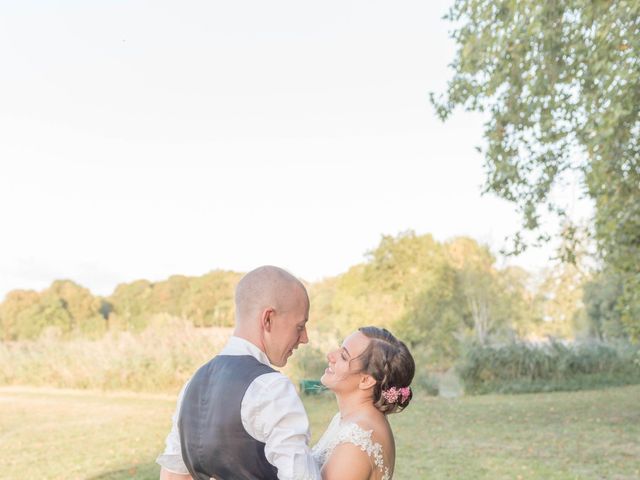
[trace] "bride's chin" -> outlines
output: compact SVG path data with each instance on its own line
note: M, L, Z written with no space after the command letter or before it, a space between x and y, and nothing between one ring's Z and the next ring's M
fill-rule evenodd
M320 383L328 389L333 391L333 389L329 382L327 380L327 374L324 374L320 379Z

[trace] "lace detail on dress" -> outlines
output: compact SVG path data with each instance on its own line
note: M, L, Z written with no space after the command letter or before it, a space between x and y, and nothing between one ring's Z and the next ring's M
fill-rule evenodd
M340 424L339 413L332 421L326 432L317 444L312 448L312 454L320 468L327 460L336 446L343 443L350 443L359 447L362 451L366 452L369 457L373 459L375 465L383 474L382 480L391 480L391 476L388 468L384 466L382 451L382 446L378 443L372 441L372 430L364 430L355 423L348 423Z

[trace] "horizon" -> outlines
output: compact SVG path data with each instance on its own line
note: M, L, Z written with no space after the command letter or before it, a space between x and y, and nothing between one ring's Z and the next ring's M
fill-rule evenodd
M96 291L89 286L84 284L76 279L68 277L55 278L47 285L41 288L20 288L10 289L3 293L0 291L0 304L4 301L7 294L13 291L35 291L39 293L49 288L53 282L60 281L69 281L81 287L89 290L92 295L99 297L107 297L113 294L116 288L121 285L133 283L139 281L147 281L153 284L165 281L174 276L182 276L190 278L199 277L215 272L230 272L244 274L254 268L257 268L262 265L256 265L245 270L230 268L222 268L214 267L199 273L187 274L179 272L173 272L163 277L157 278L136 277L124 280L114 285L108 290ZM333 274L311 279L298 275L284 266L276 265L285 269L304 282L308 284L312 284L321 282L327 279L337 277L344 274L353 267L361 263L366 263L367 252L363 255L362 262L350 265L340 272ZM519 267L524 269L531 275L534 280L544 271L544 268L532 271L521 265L508 262L491 249L492 254L496 260L495 262L498 268L502 269L510 267ZM435 239L440 243L445 243L461 236L456 236L443 240ZM481 245L489 247L476 239L472 239ZM424 235L434 235L427 233L423 234Z

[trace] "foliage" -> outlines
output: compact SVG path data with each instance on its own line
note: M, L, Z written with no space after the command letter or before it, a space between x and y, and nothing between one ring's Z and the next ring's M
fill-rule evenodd
M481 343L502 341L540 331L542 313L547 302L559 301L574 290L569 289L553 291L555 296L536 295L531 288L531 277L526 271L514 267L498 268L494 257L487 247L470 238L462 237L441 243L429 235L420 235L408 230L396 236L383 236L378 246L369 253L365 262L353 266L344 274L309 285L311 300L311 326L331 348L349 333L362 325L375 325L388 328L415 349L424 353L424 360L434 372L448 369L459 355L461 342L473 339ZM5 340L36 339L53 328L61 339L84 337L98 339L107 332L144 332L158 316L185 318L196 327L231 327L234 315L233 292L241 273L214 271L199 277L176 275L159 282L141 280L119 285L108 298L93 297L88 290L68 281L54 282L50 288L41 292L13 291L0 306L0 321ZM571 336L568 331L543 332ZM323 362L324 349L318 356L318 364ZM315 337L312 344L319 346Z
M180 388L186 379L203 363L215 354L222 346L230 334L230 330L211 330L197 329L184 320L164 315L155 315L148 328L136 335L122 331L111 332L98 339L73 338L64 342L51 330L36 341L0 343L0 384L38 385L69 388L80 388L110 390L152 391L172 391Z
M64 340L61 330L49 328L36 340L0 343L0 385L34 385L67 388L166 392L178 390L197 368L219 352L233 330L226 327L196 327L188 320L163 314L157 314L152 316L146 328L139 332L111 331L99 338L88 339L79 337ZM302 379L319 379L327 366L326 353L336 347L336 342L329 336L313 332L314 345L301 345L283 371L297 384Z
M497 280L501 293L500 302L496 302L496 308L502 319L503 327L511 335L502 335L502 338L525 338L537 330L542 321L544 303L540 300L538 289L532 285L533 281L532 275L521 267L510 266L497 271Z
M121 284L116 287L112 295L107 300L112 307L112 312L109 316L109 325L110 329L126 330L139 330L143 328L146 322L146 315L152 309L151 300L152 284L147 280L139 280L128 284Z
M433 353L428 347L422 346L417 346L410 349L415 362L416 369L413 381L411 387L415 392L418 391L424 392L428 395L433 396L438 396L440 389L439 373L434 370Z
M298 384L302 379L315 380L319 380L323 375L328 363L326 357L327 351L315 345L308 345L300 346L284 370L289 378L291 378L294 384Z
M13 340L21 337L26 338L33 336L32 330L38 328L32 325L33 323L32 318L39 300L39 296L37 292L24 290L15 290L8 293L4 301L0 306L0 318L2 322L3 336L3 340Z
M162 314L188 318L197 326L205 327L218 326L232 326L234 313L233 292L241 274L234 272L214 271L199 277L173 276L166 280L154 283L145 279L118 285L111 296L103 298L93 296L89 290L68 280L55 280L49 288L40 292L19 290L9 292L0 306L0 324L3 340L35 339L48 328L57 328L65 337L78 336L98 338L108 330L124 330L138 332L144 330L155 315Z
M526 330L537 319L537 312L532 306L534 297L528 289L529 275L524 270L515 268L497 269L494 257L486 247L469 238L456 238L444 243L437 242L431 235L417 235L410 230L395 236L383 236L378 246L370 252L365 263L354 266L343 275L311 285L312 320L318 330L340 338L362 325L372 324L388 328L415 349L419 349L424 360L434 371L448 368L459 355L460 341L469 338L485 341L511 337L517 332Z
M460 326L461 316L457 311L455 271L447 259L444 247L429 235L416 235L412 230L395 236L383 236L377 248L370 252L365 263L353 266L344 274L333 280L326 280L311 288L312 312L321 331L330 332L339 338L364 325L374 325L387 328L412 345L420 344L432 350L433 358L455 358L456 352L454 334ZM319 307L316 311L316 298Z
M568 222L566 207L556 192L576 179L595 207L592 232L605 265L619 276L624 290L616 302L626 333L633 338L640 338L640 174L640 43L640 2L567 0L555 2L484 0L457 0L446 18L455 24L453 35L458 48L445 98L433 101L441 118L446 119L457 106L474 111L486 111L489 118L485 126L486 190L516 204L522 216L524 229L536 233L534 243L550 239L541 222L543 210L557 214L563 226L562 234L569 245L564 251L564 259L573 260L575 249L570 246L581 236L578 228ZM513 252L518 253L525 249L528 243L519 232L515 235Z
M537 337L574 338L581 330L581 316L583 309L583 285L585 281L585 275L575 265L568 263L559 263L544 271L542 281L536 292L543 319L537 326L534 331Z
M626 336L620 313L617 307L617 301L622 296L623 286L621 280L618 275L601 272L596 276L584 285L584 294L585 308L588 321L588 326L590 335L601 340L607 340L619 338L623 338Z
M430 304L435 304L444 300L450 279L446 279L450 269L447 263L442 246L429 235L418 236L412 230L395 236L383 236L377 248L370 252L366 263L347 272L338 294L337 301L347 302L346 296L359 300L362 307L362 314L355 321L355 325L370 324L391 328L395 320L415 312L417 298L428 296Z
M455 283L455 271L441 264L441 269L434 272L434 276L440 283L439 289L435 280L415 299L410 309L398 322L398 335L409 343L412 350L418 348L423 349L427 352L425 359L433 368L446 369L459 354L459 336L466 327L464 322L462 309Z
M529 276L524 270L513 267L500 270L495 267L496 259L486 246L478 244L475 240L465 237L458 237L447 243L449 259L456 272L457 284L464 306L462 315L469 330L464 338L472 338L477 342L483 344L492 339L509 337L515 332L523 329L534 321L536 312L531 308L532 297L529 293L526 285Z
M104 332L106 327L105 320L100 311L101 305L100 300L92 296L89 290L80 286L69 280L59 280L53 282L49 288L41 292L18 290L10 292L0 306L0 317L2 321L3 336L5 340L14 340L19 338L28 339L36 338L47 328L56 328L66 335L74 333L82 335L100 335Z
M541 344L534 344L523 342L517 342L496 346L472 344L466 348L457 368L459 374L465 384L466 391L470 393L486 393L490 392L517 393L540 391L581 389L605 386L640 383L640 366L633 363L640 353L640 348L627 344L610 344L598 342L565 344L556 340Z
M107 300L113 307L113 314L110 318L117 327L136 331L145 328L151 315L163 313L170 315L189 318L197 326L232 326L234 313L233 296L234 289L241 276L240 273L217 270L199 277L189 277L181 275L170 276L167 280L154 283L144 280L118 285L113 293Z
M622 278L622 295L617 299L616 307L620 314L621 323L623 324L626 335L635 342L640 342L640 267L637 271L621 272L620 275ZM640 254L635 258L640 260Z

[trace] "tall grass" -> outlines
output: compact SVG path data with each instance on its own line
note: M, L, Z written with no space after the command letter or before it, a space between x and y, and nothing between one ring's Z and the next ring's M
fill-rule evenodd
M0 384L11 385L15 384L88 389L145 391L158 392L175 392L194 371L221 349L230 334L230 329L201 329L193 327L188 321L163 315L157 315L149 327L139 334L124 332L110 332L100 339L82 339L62 340L55 332L50 331L35 341L27 341L0 343Z
M517 342L497 346L472 344L466 348L456 370L464 382L466 391L470 393L486 393L490 392L513 393L566 390L574 390L640 383L640 348L629 344L610 344L598 342L582 343L564 343L555 341L543 344L535 344L524 342Z
M146 329L140 333L110 332L100 339L63 339L52 329L35 341L0 342L0 385L26 385L105 390L121 390L176 393L197 368L219 352L231 334L230 328L196 328L188 320L157 314ZM516 343L499 346L483 346L473 345L466 349L456 371L463 381L467 393L503 392L507 393L581 389L640 383L640 348L622 344L616 345L597 343L567 345L556 341L542 345ZM319 380L327 364L326 354L340 343L332 335L311 332L312 344L300 346L283 371L297 385L301 379ZM414 350L417 368L414 386L431 394L438 394L438 380L430 370L421 349Z
M122 332L110 332L98 339L65 339L58 331L49 329L35 341L0 342L0 385L25 385L104 390L121 390L176 393L197 368L218 353L231 335L232 328L197 328L185 319L160 314L153 317L148 327L140 333ZM319 379L327 365L326 353L338 344L330 337L314 333L313 345L301 345L283 371L297 385L301 379Z

